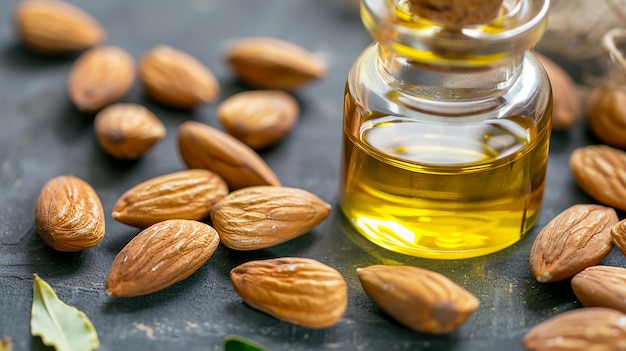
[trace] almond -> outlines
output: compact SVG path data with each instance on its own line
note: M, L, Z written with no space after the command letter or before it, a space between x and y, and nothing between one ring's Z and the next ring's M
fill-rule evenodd
M178 141L179 151L184 162L189 168L208 169L221 176L227 183L231 191L248 186L263 185L271 185L276 186L280 185L280 181L271 169L256 152L235 138L219 130L204 124L188 120L180 125L178 131Z
M575 149L571 154L569 162L574 178L579 186L589 195L602 204L613 207L620 210L626 211L626 152L604 145L590 145Z
M335 269L315 260L306 258L285 257L284 258L250 261L240 265L231 270L230 276L234 289L244 302L253 308L268 314L280 320L305 327L314 329L331 327L341 320L347 307L347 285L341 274Z
M215 204L211 211L211 220L214 227L217 231L224 246L237 250L255 250L274 246L301 235L309 231L320 223L329 215L331 206L316 196L304 190L277 186L254 186L244 188L230 193Z
M626 313L626 268L621 267L603 266L593 266L585 269L574 276L571 281L572 288L579 301L585 306L592 307L605 307L615 309L620 311Z
M295 90L310 82L323 78L327 73L326 65L311 52L298 45L281 39L266 37L249 37L251 38L240 39L228 47L224 56L240 80L255 88L268 89Z
M34 51L47 54L62 54L80 51L104 42L106 35L105 31L98 21L84 11L73 5L63 1L45 0L27 0L19 2L14 11L13 16L16 32L24 46Z
M116 297L128 297L144 295L156 292L165 288L188 277L203 265L215 252L219 243L219 237L213 228L201 222L181 219L174 219L157 223L145 229L130 241L118 254L112 263L106 284L106 290L109 295Z
M99 198L94 189L86 181L71 175L65 175L56 177L48 181L42 188L36 203L34 218L38 233L46 244L58 251L71 252L80 251L95 246L103 239L105 232L104 212Z
M214 101L220 93L220 86L212 72L201 62L187 53L165 45L160 45L146 52L141 59L139 67L141 81L148 94L154 99L164 104L179 108L192 108L198 105Z
M626 218L614 225L611 229L611 235L613 242L618 248L622 253L626 255Z
M357 275L367 295L382 309L400 323L410 328L421 332L437 334L450 332L460 327L479 306L479 301L474 295L441 274L421 268L410 266L396 266L375 265L357 269Z
M85 112L95 112L109 105L122 99L129 91L134 81L136 72L133 59L129 53L119 47L109 46L103 46L90 49L79 57L74 64L69 74L67 85L68 92L70 99L79 110Z
M210 171L198 169L192 169L172 173L156 177L138 184L127 191L118 199L113 208L112 213L113 219L125 224L141 228L147 227L158 222L170 219L180 219L199 220L208 216L211 208L214 204L228 193L227 185L219 176Z
M143 155L165 136L166 129L162 122L149 110L141 105L130 103L119 103L108 106L97 114L94 123L95 132L97 140L102 149L114 157L120 159L137 159Z
M280 90L259 90L243 92L230 96L219 105L217 111L217 117L229 134L235 137L254 149L260 149L268 147L283 139L286 135L296 124L299 113L299 107L297 101L290 95Z
M598 264L609 252L613 248L610 231L613 225L619 221L616 212L611 208L598 205L588 205L578 204L570 207L562 212L548 223L539 233L535 239L530 252L529 259L530 271L539 282L550 282L564 280L572 277L579 272L588 267Z
M605 144L622 149L626 149L626 92L622 87L600 86L593 89L587 100L587 119L589 128L596 138Z
M574 82L567 72L556 63L545 56L535 53L536 58L540 61L548 76L551 83L553 98L552 130L565 130L570 128L581 118L581 102Z
M592 350L613 351L626 350L626 315L618 311L606 308L596 307L590 307L568 311L557 315L539 324L530 330L523 338L524 349L531 351L555 351Z

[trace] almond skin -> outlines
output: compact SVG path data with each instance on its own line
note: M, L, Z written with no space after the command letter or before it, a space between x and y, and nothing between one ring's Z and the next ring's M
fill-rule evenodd
M309 231L320 223L329 215L331 206L313 194L300 189L276 186L254 186L244 188L230 193L215 204L211 210L211 220L214 227L217 231L224 246L237 250L254 250L272 247L301 235Z
M118 159L136 159L142 156L166 135L166 129L162 122L149 110L141 105L130 103L118 103L109 106L98 113L95 118L94 125L97 141L104 151Z
M611 308L626 313L626 268L621 267L603 266L593 266L585 269L574 276L571 281L572 288L579 301L585 306L590 307L604 307Z
M284 257L284 258L250 261L240 265L231 270L230 276L234 289L244 302L253 308L266 313L280 320L312 329L327 328L337 324L343 316L347 307L347 286L341 274L335 269L315 260L306 258Z
M217 117L229 134L240 140L253 149L262 149L273 145L282 140L295 125L299 115L299 107L297 101L290 94L277 90L259 90L255 91L247 91L230 96L219 105L217 111Z
M584 269L597 264L609 253L613 246L610 231L614 224L618 222L618 218L614 209L598 205L587 204L589 205L578 204L566 209L548 223L538 234L531 248L529 259L530 271L539 282L550 282L568 279Z
M198 269L213 255L219 243L219 237L213 228L204 223L190 220L176 219L163 221L146 228L130 241L118 254L112 263L106 284L106 290L109 295L116 297L129 297L145 295L156 292L165 288L188 277Z
M180 155L188 168L207 169L221 176L227 183L231 191L250 186L261 185L279 186L280 182L277 176L259 155L253 150L235 138L219 130L204 124L188 120L180 125L178 131L178 143Z
M581 110L581 101L576 90L576 86L574 82L567 72L556 63L550 59L538 53L533 53L543 66L551 82L553 97L552 130L564 130L569 129L578 121L582 115Z
M530 330L523 338L523 344L526 351L560 351L587 350L620 351L626 350L626 315L618 311L606 308L596 307L589 307L563 312L539 324Z
M102 43L106 38L105 31L99 22L87 13L72 4L63 1L47 0L27 0L19 2L14 11L13 18L17 35L24 46L33 51L46 54L65 54L80 51Z
M624 219L614 225L611 229L611 235L613 242L624 255L626 255L626 219Z
M366 293L378 306L400 323L414 330L427 333L438 334L447 333L461 327L479 306L479 300L472 294L443 275L429 270L411 266L396 266L375 265L357 269L357 275Z
M112 217L119 222L140 228L145 228L158 222L170 219L180 219L199 220L209 216L211 207L228 193L227 185L219 176L210 171L198 169L192 169L172 173L156 177L138 184L127 191L117 200L112 211Z
M67 86L69 98L81 112L95 112L107 106L124 98L130 89L135 79L136 73L134 61L130 54L118 47L110 46L103 46L90 49L81 55L74 64L69 74Z
M252 87L264 89L296 90L307 84L324 77L327 73L326 65L309 51L298 45L281 39L266 37L251 37L238 40L228 47L225 53L225 58L232 68L239 79Z
M53 178L44 185L37 200L34 217L37 230L43 241L48 245L56 250L66 252L77 252L95 246L103 239L105 232L105 225L104 214L100 199L94 189L86 181L71 175L65 175Z
M588 125L593 134L603 143L621 149L626 149L626 109L626 91L621 87L600 86L594 89L587 99L587 117Z
M141 82L149 95L157 101L170 106L180 108L192 108L200 104L213 102L218 96L220 92L220 86L212 72L201 62L187 53L165 45L160 45L146 52L141 59L139 66Z

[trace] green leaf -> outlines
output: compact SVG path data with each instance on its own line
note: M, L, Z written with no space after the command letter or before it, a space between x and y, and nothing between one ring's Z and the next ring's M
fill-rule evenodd
M237 336L232 335L225 338L225 351L269 351L262 346L251 341L243 337Z
M0 340L0 351L9 351L13 350L13 345L10 338L7 336L6 336L1 339Z
M31 314L31 335L41 337L43 343L48 346L54 347L56 351L90 351L99 348L99 340L95 328L85 314L74 307L67 305L57 298L56 294L49 285L36 274L34 274L33 300Z

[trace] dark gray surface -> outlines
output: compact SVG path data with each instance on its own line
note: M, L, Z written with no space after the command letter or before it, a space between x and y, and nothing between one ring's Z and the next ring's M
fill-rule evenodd
M214 103L191 111L170 110L147 100L137 84L126 100L144 104L159 116L167 126L167 137L138 162L118 162L105 155L93 140L93 116L79 114L68 101L65 90L65 78L74 58L47 58L27 53L17 44L9 16L17 0L0 1L0 336L10 335L19 350L39 349L37 340L30 337L29 325L33 273L39 273L65 302L87 313L98 330L102 350L222 350L224 336L237 333L277 350L522 350L520 339L530 327L552 315L579 306L567 282L541 285L528 272L527 256L534 236L551 218L574 203L593 202L576 187L566 162L572 149L589 141L582 122L570 131L553 134L544 207L535 230L515 246L490 256L458 261L426 260L395 254L375 246L355 234L342 217L336 204L341 139L343 87L348 69L359 52L370 42L357 16L340 1L230 0L147 0L73 1L101 21L109 33L108 43L127 49L135 58L156 44L166 43L196 56L214 71L223 86L221 99L246 88L236 83L220 55L229 40L255 35L273 36L296 42L323 56L330 66L329 76L296 94L303 111L298 125L282 144L261 154L285 185L308 189L334 206L330 217L310 233L272 249L243 253L220 247L209 262L187 280L155 294L139 298L115 299L104 294L104 284L112 258L138 231L111 220L110 211L117 198L132 185L152 177L184 168L175 145L176 126L189 119L217 126ZM349 285L349 304L344 318L337 326L324 330L310 330L283 323L245 306L232 289L228 276L230 269L245 261L280 256L313 257L340 270ZM395 323L378 310L361 289L354 270L372 264L410 264L442 272L480 298L481 307L458 332L436 337L413 332ZM106 214L106 237L97 247L76 254L58 253L43 244L33 227L33 208L40 189L53 176L72 173L88 181L100 195ZM604 263L624 266L625 258L615 248Z

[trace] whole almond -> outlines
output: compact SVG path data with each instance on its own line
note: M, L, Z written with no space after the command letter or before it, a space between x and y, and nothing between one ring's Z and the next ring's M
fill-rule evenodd
M160 45L146 52L141 59L139 67L141 81L148 94L154 99L164 104L179 108L192 108L200 104L213 102L220 94L220 86L212 72L201 62L187 53L165 45Z
M296 124L299 113L299 107L297 101L290 94L277 90L258 90L238 93L229 97L218 106L217 117L229 134L235 137L254 149L260 149L268 147L283 139L286 135Z
M339 322L344 315L347 305L347 285L341 274L335 269L315 260L306 258L284 257L284 258L250 261L240 265L231 270L230 276L234 289L244 302L253 308L266 313L280 320L305 327L314 329L331 327Z
M102 110L96 115L94 123L95 134L98 142L104 151L116 158L121 159L137 159L143 155L165 136L166 129L162 122L148 109L140 105L132 103L118 103L109 106Z
M129 91L134 81L136 73L134 61L130 54L118 47L112 46L103 46L90 49L81 55L72 66L67 83L68 92L70 99L79 110L85 112L95 112L109 105L122 99Z
M105 31L99 22L81 9L67 2L50 0L25 0L18 3L14 11L13 17L17 35L24 46L34 51L47 54L61 54L74 52L86 49L104 42L106 35Z
M619 221L614 209L598 205L586 204L588 205L578 204L570 207L562 212L550 221L539 233L535 239L530 252L529 259L530 271L539 282L550 282L564 280L572 277L579 272L586 268L597 264L609 253L613 246L610 231L613 225Z
M136 185L127 191L118 199L113 208L112 213L113 219L125 224L141 228L147 227L158 222L170 219L180 219L199 220L209 216L211 207L229 192L226 183L216 174L207 170L195 169L176 172L156 177Z
M535 326L523 338L524 348L529 351L567 351L582 350L621 351L626 350L626 315L618 311L606 308L596 307L589 307L569 311L561 313Z
M626 91L621 87L601 86L594 89L587 99L587 117L588 125L591 131L602 143L626 150Z
M545 69L551 84L553 97L552 130L565 130L570 128L581 118L581 102L574 82L567 72L556 63L545 56L535 53L535 55Z
M602 204L613 207L620 210L626 211L626 152L604 145L590 145L575 149L571 154L569 162L574 178L579 186L589 195Z
M178 143L180 155L185 163L189 168L208 169L221 176L227 183L231 191L250 186L261 185L268 185L279 186L280 182L276 175L260 156L252 149L235 138L219 130L205 124L192 121L188 121L181 124L178 129Z
M42 188L37 201L34 215L35 223L38 233L46 244L58 251L71 252L80 251L95 246L103 239L105 232L105 223L103 209L99 197L93 188L86 181L71 175L65 175L56 177L48 181Z
M400 323L410 328L421 332L437 334L450 332L462 326L479 306L479 301L474 295L441 274L421 268L410 266L396 266L375 265L357 269L357 275L367 295L382 309Z
M217 231L224 246L237 250L254 250L274 246L306 233L323 221L329 215L331 206L310 192L300 189L276 186L251 186L230 193L215 204L211 210L211 220L214 227Z
M118 254L112 263L106 284L106 290L109 295L116 297L128 297L144 295L156 292L165 288L188 277L198 269L213 255L219 243L219 237L212 227L201 222L190 220L176 219L159 222L145 229L132 239Z
M236 41L226 49L225 57L240 80L255 88L268 89L295 90L310 82L323 78L327 72L326 65L311 52L298 45L281 39L266 37L251 37Z
M620 311L626 313L626 268L609 266L593 266L585 269L574 276L571 281L571 285L574 292L579 301L585 306L590 307L605 307L615 309Z
M626 255L626 219L624 219L614 225L611 229L611 237L613 242L624 255Z

